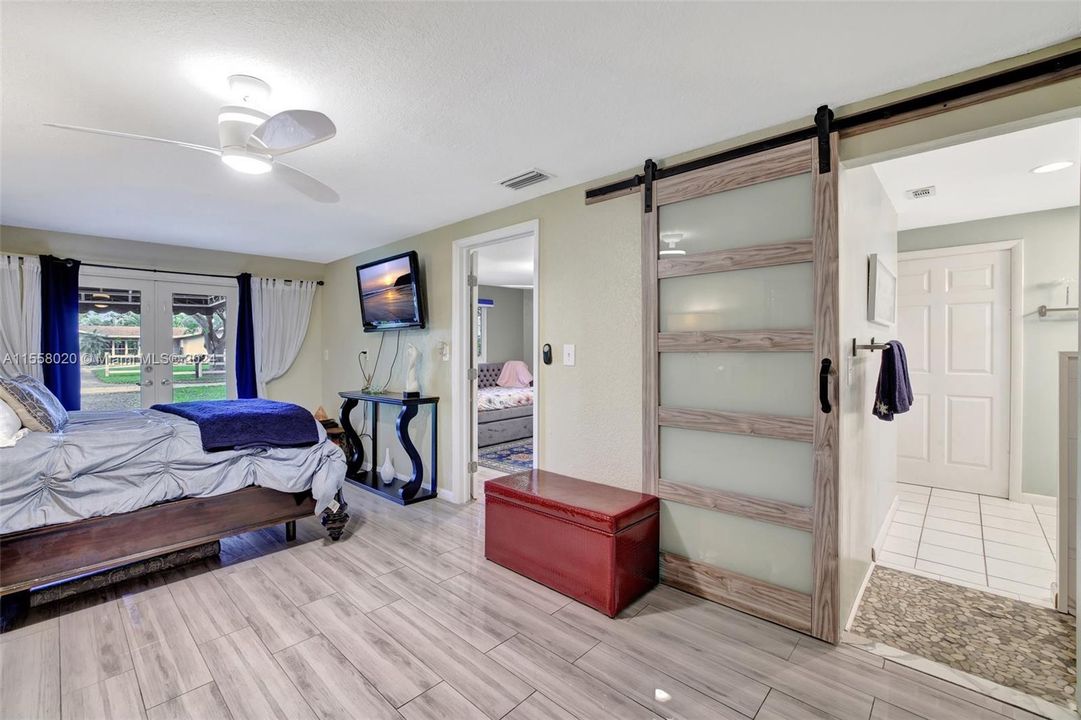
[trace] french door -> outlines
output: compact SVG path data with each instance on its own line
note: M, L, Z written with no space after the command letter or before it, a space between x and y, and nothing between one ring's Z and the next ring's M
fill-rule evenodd
M835 643L838 639L837 520L838 438L836 364L838 357L836 135L831 137L829 163L820 163L818 141L809 140L655 181L643 213L644 421L644 487L661 498L662 580L668 584Z
M150 273L106 270L80 273L79 325L81 360L81 409L101 411L145 408L157 403L236 398L233 362L238 292L235 282L197 277L166 281L149 279Z

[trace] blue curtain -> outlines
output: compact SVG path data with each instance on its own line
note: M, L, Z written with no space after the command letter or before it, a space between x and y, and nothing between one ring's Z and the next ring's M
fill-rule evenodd
M79 302L79 261L44 255L40 257L41 267L41 291L42 297L41 348L46 362L42 366L44 383L57 397L68 411L80 410L80 378L78 322Z
M235 367L237 384L237 394L239 398L257 398L257 390L251 291L251 273L243 273L238 276L239 298Z

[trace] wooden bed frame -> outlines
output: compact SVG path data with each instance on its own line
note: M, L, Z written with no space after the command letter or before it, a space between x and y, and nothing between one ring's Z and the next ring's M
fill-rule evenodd
M0 599L3 607L0 629L5 629L28 609L30 589L121 566L273 525L286 523L286 540L295 539L295 521L314 514L315 502L310 492L288 493L257 486L250 486L230 493L202 498L184 498L124 513L41 527L0 535ZM325 510L320 520L333 541L340 538L348 519L347 506L339 491L337 511Z

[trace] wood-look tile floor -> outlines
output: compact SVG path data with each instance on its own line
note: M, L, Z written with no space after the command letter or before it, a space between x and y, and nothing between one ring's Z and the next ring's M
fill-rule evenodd
M847 646L832 647L780 627L662 586L613 620L483 559L483 507L450 505L438 500L403 508L350 488L347 492L352 518L343 540L331 544L314 518L298 523L298 540L285 544L281 527L223 540L221 558L35 609L26 623L0 637L0 716L6 719L53 718L246 719L355 718L365 720L622 720L664 718L898 720L1025 719L1036 715Z

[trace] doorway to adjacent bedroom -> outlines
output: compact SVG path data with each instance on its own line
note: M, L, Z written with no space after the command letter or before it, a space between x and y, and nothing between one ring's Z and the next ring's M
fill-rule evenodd
M94 411L129 410L161 403L236 398L235 377L232 364L238 290L235 281L197 278L163 281L153 279L153 272L99 270L80 274L78 329L80 345L81 409Z
M472 497L481 498L486 480L536 467L537 372L536 291L538 277L536 222L531 222L459 241L456 245L456 266L462 276L454 279L464 288L456 319L464 346L454 356L461 364L462 395L467 398L468 417L463 417L469 431L456 436L456 452L464 459Z

